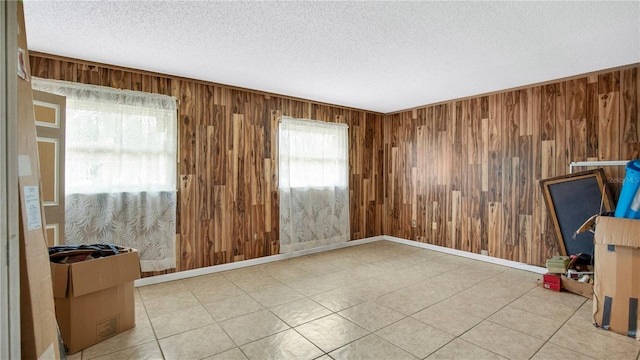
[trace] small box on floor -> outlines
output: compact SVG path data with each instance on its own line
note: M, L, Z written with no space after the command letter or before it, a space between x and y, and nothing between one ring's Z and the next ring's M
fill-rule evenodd
M560 275L554 274L544 274L543 277L543 286L544 288L556 291L561 291L561 280Z
M549 273L561 274L566 273L570 260L570 256L555 256L546 260L546 266Z
M67 353L72 354L135 326L135 308L133 280L140 278L140 266L138 252L134 249L126 249L118 254L94 259L66 264L51 262L51 268L57 320Z

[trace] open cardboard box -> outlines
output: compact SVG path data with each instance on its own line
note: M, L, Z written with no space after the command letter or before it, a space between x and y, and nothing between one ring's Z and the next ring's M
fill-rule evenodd
M600 216L596 219L594 256L595 272L593 311L596 324L601 327L636 339L640 339L638 328L640 317L638 309L638 300L640 296L640 220Z
M116 255L69 264L50 263L51 269L57 319L62 337L67 353L72 354L135 326L135 309L133 280L140 278L140 269L138 252L132 248L127 251Z
M583 283L578 281L562 275L561 277L561 287L565 290L582 296L593 300L593 285L588 283Z

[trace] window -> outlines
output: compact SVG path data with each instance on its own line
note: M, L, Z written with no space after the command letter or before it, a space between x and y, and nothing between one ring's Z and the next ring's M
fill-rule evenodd
M328 123L310 120L283 117L280 122L278 139L280 210L280 249L282 253L348 241L350 236L349 225L348 156L348 130L345 124Z
M65 244L78 244L108 243L135 248L139 251L142 271L159 271L175 267L176 201L177 116L175 99L168 96L59 81L34 78L32 82L35 89L65 96L67 101L66 107L65 226Z
M121 104L105 102L97 102L93 99L68 99L67 104L66 158L67 160L65 189L67 194L78 193L86 194L112 192L174 191L176 187L176 119L175 109L160 110L135 104Z
M280 159L288 161L287 165L282 164L280 170L287 173L279 179L285 183L289 182L289 186L294 188L335 186L348 187L348 157L346 146L345 126L338 124L332 124L319 126L312 122L295 124L285 123L280 130L280 145L288 148L289 155Z

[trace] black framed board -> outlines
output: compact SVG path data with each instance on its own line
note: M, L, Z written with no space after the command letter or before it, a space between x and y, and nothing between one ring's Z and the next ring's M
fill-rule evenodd
M580 233L574 238L574 234L587 219L596 214L614 211L615 206L605 180L604 172L601 168L552 178L540 181L544 199L552 220L558 240L561 255L572 255L583 253L593 256L593 233L588 231Z

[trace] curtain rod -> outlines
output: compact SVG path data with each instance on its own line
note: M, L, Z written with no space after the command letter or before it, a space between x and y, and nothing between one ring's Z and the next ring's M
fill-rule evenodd
M613 161L587 161L571 162L569 166L569 173L572 174L573 172L573 167L590 166L623 166L627 164L630 160L617 160Z

